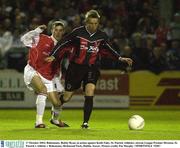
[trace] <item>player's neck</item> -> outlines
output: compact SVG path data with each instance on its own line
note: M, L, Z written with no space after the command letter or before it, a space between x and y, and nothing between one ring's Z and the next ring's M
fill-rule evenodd
M89 34L90 36L94 35L97 31L93 32L90 31L87 26L85 26L86 30Z

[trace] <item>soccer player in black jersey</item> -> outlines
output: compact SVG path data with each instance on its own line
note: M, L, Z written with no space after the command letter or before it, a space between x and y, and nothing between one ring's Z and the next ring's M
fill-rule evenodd
M62 40L58 43L52 51L50 55L46 60L46 61L50 62L56 59L56 56L62 52L64 47L69 46L73 46L74 50L72 54L72 57L65 76L65 90L64 95L62 95L60 99L62 104L70 100L75 90L79 89L81 86L81 82L83 82L83 88L85 93L84 112L84 119L83 123L81 127L84 128L89 128L88 123L93 107L93 100L96 83L100 75L99 68L99 64L102 56L119 60L126 63L131 66L133 61L129 58L121 57L116 51L112 49L108 42L108 38L105 32L102 31L98 28L100 20L100 16L96 10L91 10L86 13L85 18L85 25L75 29Z

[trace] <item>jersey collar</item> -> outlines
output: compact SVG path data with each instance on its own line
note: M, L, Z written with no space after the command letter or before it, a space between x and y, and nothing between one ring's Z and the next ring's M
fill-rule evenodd
M96 34L97 31L93 33L90 33L85 25L86 32L87 31L91 38L94 34Z

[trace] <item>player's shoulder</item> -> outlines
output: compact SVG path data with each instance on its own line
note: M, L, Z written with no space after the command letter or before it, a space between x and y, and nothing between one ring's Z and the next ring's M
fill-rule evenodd
M101 29L96 30L98 31L98 35L99 33L101 37L107 39L108 37L108 36L105 31L104 31Z
M86 27L82 26L81 26L74 28L73 31L74 32L81 30L82 30Z
M52 40L51 36L44 34L40 34L40 37L44 39L51 40Z
M98 33L99 32L102 34L107 36L106 32L104 30L100 29L98 29Z
M50 38L52 37L45 34L40 34L40 38L41 42L52 43L54 42L52 38Z
M45 34L41 34L39 35L44 38L48 38L51 37Z

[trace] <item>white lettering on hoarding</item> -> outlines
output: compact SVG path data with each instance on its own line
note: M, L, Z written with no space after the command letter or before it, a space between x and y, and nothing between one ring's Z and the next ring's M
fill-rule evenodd
M110 91L114 90L118 90L119 89L118 86L118 79L116 78L112 78L114 79L107 79L109 80L101 79L97 82L96 89L99 90L108 90Z
M6 76L5 78L1 77L0 80L0 88L9 88L7 89L12 88L25 88L26 87L24 83L23 78L22 78L15 77L17 78L10 77L7 78Z

